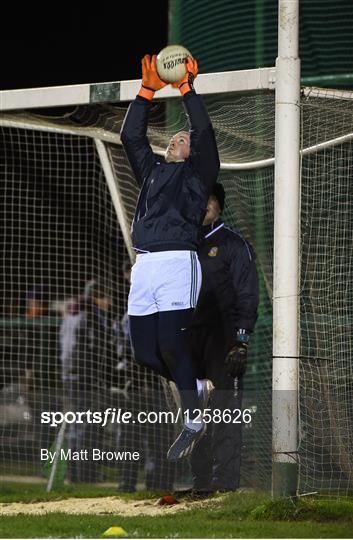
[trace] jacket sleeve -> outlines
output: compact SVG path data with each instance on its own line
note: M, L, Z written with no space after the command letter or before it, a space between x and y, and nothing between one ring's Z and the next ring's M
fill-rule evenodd
M217 146L213 128L207 111L202 98L193 91L185 94L183 98L183 104L186 113L190 131L190 160L194 168L200 176L201 180L206 184L211 193L213 186L217 180L220 164Z
M145 177L148 175L153 166L155 161L155 157L146 135L147 131L148 120L150 105L149 101L143 97L137 96L135 100L130 104L123 123L120 135L122 143L135 176L138 184L141 186Z
M230 268L234 288L236 295L235 316L236 314L236 329L245 329L249 332L253 331L258 316L257 311L259 300L259 292L258 279L255 261L255 255L252 248L244 239L239 239L243 244L240 248L238 243L233 243L229 246Z

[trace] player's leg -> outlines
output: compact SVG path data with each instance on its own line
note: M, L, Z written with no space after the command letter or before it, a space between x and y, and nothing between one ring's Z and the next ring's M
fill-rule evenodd
M159 348L159 313L154 313L150 315L140 316L129 316L130 331L131 343L135 359L137 363L151 369L156 373L164 377L169 380L172 380L172 376L169 371L164 361Z
M193 492L206 493L211 490L213 460L212 443L212 430L213 426L211 422L206 428L206 432L195 447L190 458L190 462L193 479ZM196 369L198 379L205 380L207 375L206 366L204 359L208 338L213 330L206 326L192 326L189 335L189 342L192 356ZM207 402L207 408L209 407Z
M201 284L201 268L195 252L168 252L163 255L163 266L159 266L156 282L155 293L156 301L159 307L159 345L164 360L175 382L180 394L184 415L184 426L179 436L168 451L168 459L174 461L189 455L204 432L204 428L197 391L195 368L187 340L187 333L191 324L193 312L198 298Z
M128 301L129 326L131 343L135 360L139 364L149 368L158 374L166 378L170 379L170 375L164 363L159 349L158 340L158 307L156 304L151 280L155 266L153 257L148 256L152 254L146 254L142 255L137 255L136 261L132 268L131 277L131 284Z
M192 320L193 312L196 305L201 285L201 267L195 252L183 251L173 251L157 255L156 270L154 277L154 297L159 310L158 331L159 348L164 361L167 366L180 393L184 409L188 409L191 420L195 416L194 409L199 409L199 402L197 394L196 373L189 346L187 336Z
M242 397L242 383L230 376L225 359L228 352L234 344L234 329L221 326L212 331L205 354L209 378L212 380L215 388L211 395L210 404L210 409L219 411L241 409ZM233 414L230 422L213 423L212 449L213 465L212 482L211 486L213 490L219 490L234 491L239 487L240 471L241 441L241 425L232 421L236 418Z
M139 452L142 456L144 451L141 425L137 424L122 424L119 439L119 447L128 452ZM118 491L125 492L135 492L137 484L138 476L141 465L140 461L128 460L123 460L119 466L119 480ZM130 403L127 407L131 407Z
M212 447L214 459L212 481L212 490L234 491L239 488L241 463L242 433L242 424L232 422L226 423L214 424ZM242 402L243 392L242 379L232 379L233 387L230 391L219 390L212 405L214 409L219 408L222 410L228 409L231 411L242 410ZM232 414L232 419L235 420L235 414ZM238 419L241 422L241 413Z
M83 397L85 390L77 381L69 381L64 383L65 407L66 411L84 411L85 410L86 403ZM88 424L75 422L68 425L67 438L68 447L72 452L79 451L84 448L85 438L85 431ZM69 460L68 465L68 477L71 482L82 482L86 480L83 476L82 471L82 461Z
M193 309L162 312L159 315L159 341L162 355L164 360L167 365L179 392L184 415L184 427L181 433L169 450L168 455L169 460L174 461L190 454L196 444L203 434L204 426L202 419L202 413L196 385L196 370L192 358L187 337L187 333L190 326L193 314Z
M190 419L195 418L198 414L198 410L200 406L197 392L196 377L196 370L191 355L187 339L187 333L191 323L193 312L192 308L187 310L165 311L159 313L158 330L159 347L164 361L179 391L184 411L188 409Z
M118 447L128 452L139 452L141 456L144 456L144 439L142 431L142 425L137 422L127 424L121 423L117 436ZM142 369L138 365L134 364L132 369L128 371L127 375L130 380L130 387L133 392L125 397L119 406L123 405L123 408L130 411L135 419L141 408L141 399L140 395L141 389L141 381L143 381L141 374ZM139 471L141 468L141 464L140 460L136 461L132 460L123 460L118 466L119 478L118 491L127 492L135 492L136 490Z
M175 426L171 423L156 422L147 426L146 433L146 441L150 458L153 465L146 473L146 490L172 490L175 476L175 464L170 462L166 458L168 449L174 438L174 432ZM161 382L160 378L151 373L148 380L149 386L149 391L146 396L146 409L153 412L160 411L169 411L170 407L167 402L163 386Z
M132 270L132 285L130 290L128 311L129 315L131 338L135 356L137 361L153 369L159 374L174 380L180 393L183 407L189 414L182 432L168 452L168 459L175 460L187 455L203 432L203 425L200 415L196 383L196 376L190 353L188 349L185 334L190 324L193 310L196 304L201 284L201 268L195 252L183 251L168 251L166 252L156 252L140 255ZM158 310L158 316L154 314Z

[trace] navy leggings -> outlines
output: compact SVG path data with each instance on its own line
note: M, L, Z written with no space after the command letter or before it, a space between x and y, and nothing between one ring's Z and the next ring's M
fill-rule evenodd
M129 316L131 342L135 359L138 363L150 369L169 380L174 381L179 391L183 408L189 410L191 419L195 416L194 409L199 409L199 403L196 384L196 372L189 349L187 341L187 333L194 309L186 310L164 311L145 316Z

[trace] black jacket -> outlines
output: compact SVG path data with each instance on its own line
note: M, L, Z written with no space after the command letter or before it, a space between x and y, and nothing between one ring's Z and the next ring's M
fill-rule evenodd
M234 328L234 332L240 328L245 329L250 333L253 329L257 318L258 296L258 281L255 263L255 257L252 247L239 233L233 231L225 226L221 219L211 225L202 227L203 239L198 251L198 255L202 269L202 285L193 323L195 325L218 325L229 324Z
M132 226L132 240L134 249L144 251L186 250L196 250L198 245L199 231L206 210L208 197L217 178L219 167L218 153L213 130L209 117L201 97L192 91L184 95L183 102L190 129L190 156L185 162L168 163L160 156L154 154L146 136L150 104L148 100L139 96L130 104L121 132L121 140L138 183L141 189Z

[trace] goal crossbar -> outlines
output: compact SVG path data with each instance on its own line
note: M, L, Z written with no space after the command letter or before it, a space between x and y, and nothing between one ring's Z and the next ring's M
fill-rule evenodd
M140 86L141 79L116 82L59 86L13 90L0 91L0 111L51 107L80 105L98 103L116 103L134 100ZM262 68L246 70L203 74L199 75L195 84L197 91L204 95L234 92L249 92L270 89L274 89L275 77L275 68ZM157 100L179 96L179 91L168 85L156 94Z
M101 141L120 145L121 141L120 134L108 131L102 128L72 127L74 128L56 126L48 122L41 125L35 122L25 121L22 118L16 119L7 114L0 116L0 126L5 127L11 127L19 129L26 129L46 132L59 133L71 135L91 137L96 141ZM220 170L236 171L254 170L274 166L275 160L275 156L264 159L242 162L225 162L221 161L220 166ZM300 149L300 156L304 156L345 143L353 139L353 131L344 135L336 137L314 145ZM166 149L152 144L153 151L158 155L164 155Z

